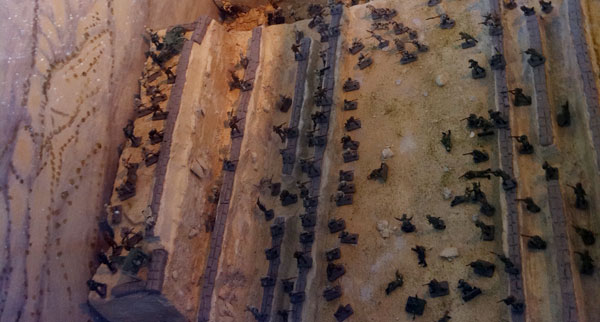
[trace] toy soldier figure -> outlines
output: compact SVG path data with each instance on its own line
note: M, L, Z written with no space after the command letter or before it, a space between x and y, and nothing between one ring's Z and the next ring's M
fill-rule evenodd
M430 224L437 230L444 230L446 227L445 222L439 217L435 217L428 215L426 217L429 223Z
M477 287L472 286L462 279L460 279L459 282L458 288L461 289L462 295L462 299L466 302L467 302L473 299L482 293L481 289Z
M516 139L517 142L521 143L521 145L518 149L519 154L532 154L534 151L534 147L529 143L527 135L523 135L519 136L512 136L510 137Z
M491 173L491 169L489 167L488 169L480 171L475 171L471 170L466 172L466 173L459 177L460 178L464 178L468 180L470 180L476 178L487 178L488 180L492 177L488 174Z
M515 88L515 89L507 91L509 93L513 94L514 96L513 104L516 106L526 106L531 105L532 101L531 96L528 96L524 95L523 90L520 88Z
M568 101L563 105L561 107L561 112L557 114L556 120L559 127L566 127L570 125L571 121L571 117L569 109L569 105Z
M176 75L172 72L171 67L168 67L164 69L164 71L167 77L167 84L174 84L176 80Z
M451 152L452 145L451 140L451 130L448 130L448 132L442 132L442 137L441 142L445 148L447 152Z
M410 29L402 24L394 21L390 22L393 26L393 30L395 35L400 35L405 33L409 31Z
M586 250L582 253L583 252L576 252L574 253L578 254L581 261L580 269L580 273L582 274L589 275L593 274L594 269L594 265L593 264L594 260L591 257L588 250Z
M388 47L389 43L389 40L385 40L384 38L379 35L378 35L371 31L368 32L370 32L372 36L370 36L374 38L379 42L378 47L380 49L382 49Z
M307 254L303 252L297 251L296 251L293 256L297 261L297 267L300 268L311 268L312 266L312 258Z
M358 39L354 39L352 44L350 48L349 49L349 53L353 55L357 54L358 53L363 49L364 49L364 44L360 41Z
M378 20L382 18L386 20L389 20L397 15L397 11L395 9L383 8L376 8L371 5L367 5L366 7L371 11L371 18L374 20Z
M360 87L360 86L359 82L349 77L345 82L343 86L343 91L346 92L354 91L359 89Z
M152 145L162 142L163 140L164 135L164 131L160 131L160 132L155 129L152 129L148 134Z
M434 19L436 18L440 18L440 25L439 25L441 29L450 29L454 27L455 23L456 22L452 19L446 14L442 14L437 16L428 18L426 20Z
M273 126L273 132L275 132L280 138L282 143L285 143L286 135L286 133L283 127L286 123L283 123L277 126Z
M295 203L298 201L298 197L296 194L292 194L288 191L286 190L282 190L280 196L280 200L282 204L282 206L287 206Z
M249 311L253 316L256 321L261 322L266 321L267 317L268 317L267 314L264 314L260 313L259 309L253 306L246 306L246 311Z
M372 58L371 57L367 57L365 56L361 53L358 59L358 63L357 64L358 66L361 70L366 68L370 66L373 62Z
M576 196L576 200L575 207L578 209L583 210L587 210L589 205L588 201L586 199L586 193L584 189L583 188L581 183L577 183L575 187L574 187L570 185L566 185L573 189Z
M548 1L548 2L541 0L538 2L540 3L542 12L543 12L546 14L547 14L551 13L553 9L552 2L553 1Z
M382 162L379 168L377 169L372 170L368 177L369 180L380 180L380 181L385 183L387 179L388 174L388 170L389 168L385 162Z
M294 277L290 277L292 278L281 279L282 284L283 292L287 294L291 294L293 291L294 285L294 281L292 280L296 278Z
M449 315L449 311L446 311L443 317L438 320L437 322L450 322L451 317Z
M477 117L477 115L472 113L466 118L460 120L462 121L465 120L467 120L467 127L471 129L477 129L481 128L482 123L485 119L482 117Z
M526 16L530 16L535 15L535 11L534 7L531 7L529 8L523 5L520 8L524 14Z
M583 243L587 246L593 245L595 242L595 236L594 232L591 231L577 226L573 226L576 232L582 239Z
M545 177L547 181L554 180L558 180L559 176L558 168L550 166L550 164L546 161L545 161L542 167L545 171Z
M336 299L340 297L341 297L342 293L341 286L337 285L332 287L328 287L323 291L323 295L326 300L328 302Z
M504 304L511 306L511 311L516 314L521 314L524 312L525 308L525 304L522 302L518 302L514 296L511 295L506 298L499 301L496 303L504 302Z
M89 290L92 291L96 292L101 298L106 298L107 292L107 286L106 284L97 282L92 279L91 279L86 282Z
M355 100L348 100L344 99L344 103L343 108L344 111L356 110L358 106L358 102Z
M333 282L346 273L345 269L343 265L341 264L335 264L330 262L327 266L326 272L327 274L327 278L329 282Z
M514 1L516 0L509 0L508 2L504 2L504 7L509 10L515 9L517 6L516 2Z
M235 115L233 115L229 118L229 122L228 125L231 130L231 135L233 136L236 132L241 135L241 131L239 130L238 123L240 121L244 118L240 119Z
M417 60L417 56L414 54L410 53L406 50L400 50L402 57L400 61L401 64L407 64L413 62ZM398 44L397 45L398 47Z
M349 318L354 312L350 304L348 304L344 306L340 304L334 315L335 319L339 322L342 322Z
M433 298L449 295L449 289L448 282L446 281L439 282L435 279L433 279L428 283L423 285L428 285L430 296Z
M349 132L350 131L356 130L361 128L361 124L360 120L355 118L352 115L345 123L345 130Z
M240 66L242 66L245 70L248 66L249 62L249 58L243 54L244 53L240 51L239 55L240 57Z
M499 52L497 48L493 48L495 49L495 54L491 57L490 62L490 66L492 70L504 70L506 65L506 62L503 55Z
M517 185L516 181L510 177L510 175L504 171L500 169L495 169L497 170L492 171L492 174L497 177L501 177L502 179L502 186L505 191L508 191L514 189Z
M490 252L493 254L497 256L499 260L501 260L505 266L505 272L511 275L517 275L519 274L519 270L509 258L504 255L495 253L496 252Z
M157 33L152 30L153 29L148 29L147 31L150 35L151 41L155 46L157 51L160 51L163 47L163 43L160 42L160 38Z
M115 274L117 272L117 268L115 267L113 262L109 261L108 257L104 253L100 252L98 252L96 256L97 261L101 264L103 264L107 266L111 272L113 274Z
M474 59L469 59L469 67L472 71L472 77L473 79L477 79L484 78L486 75L485 69L479 66L477 61L473 60Z
M417 253L418 259L418 264L422 267L427 267L427 264L425 259L426 255L426 251L425 247L418 245L417 245L413 248L411 248L411 250Z
M485 277L492 277L494 273L495 269L495 265L492 263L482 260L479 260L472 262L466 266L471 266L474 270L475 274Z
M300 61L304 59L304 58L300 50L301 45L297 43L293 44L292 43L291 50L293 51L295 58L296 61Z
M300 191L300 198L302 198L303 199L308 197L309 195L309 190L306 186L307 183L310 183L310 181L304 182L298 181L296 182L296 186Z
M261 203L259 198L258 198L256 203L260 211L265 215L265 219L268 221L269 221L274 218L274 213L273 209L267 209L264 204Z
M371 27L371 31L380 30L388 30L389 28L389 22L374 22Z
M141 143L141 138L134 135L134 124L133 120L128 120L127 126L123 128L123 130L125 138L130 140L132 148L133 147L138 147Z
M387 295L388 295L396 289L402 286L403 284L403 277L399 272L397 269L395 273L395 278L393 281L389 282L385 290L386 294Z
M545 57L534 49L530 48L525 51L526 54L530 55L529 59L527 60L530 66L532 67L536 67L544 64L546 60Z
M348 135L346 135L342 137L341 142L343 144L343 148L346 149L357 150L359 146L359 142L357 141L352 140L352 138Z
M313 123L313 128L316 128L317 124L320 123L327 123L328 119L327 120L327 115L321 111L316 111L315 113L311 114L311 118Z
M508 121L504 119L501 115L501 112L497 111L493 111L491 108L489 111L488 109L488 113L490 117L490 118L494 123L494 125L498 128L508 128Z
M462 49L467 49L476 46L476 45L478 42L474 37L467 33L463 32L459 32L460 37L462 37L458 40L464 40L464 41L461 45Z
M442 0L428 0L427 4L429 7L433 7L442 2L440 1Z
M481 231L481 236L482 240L487 241L493 241L495 238L495 227L492 225L487 225L482 222L483 221L477 220L475 224Z
M407 302L405 306L405 311L408 313L413 314L413 321L416 315L417 315L421 316L423 313L425 308L426 302L424 299L420 299L416 294L413 298L413 296L409 296L407 300Z
M429 48L427 45L423 44L416 40L412 40L411 43L416 46L417 50L420 52L426 52L430 49Z
M539 213L541 210L539 206L535 204L535 203L531 197L527 197L523 199L516 199L516 201L521 201L525 203L526 204L526 208L529 212L534 213Z
M414 40L418 38L418 34L416 30L409 29L408 32L409 38L410 40Z
M340 242L346 244L351 244L355 245L358 243L358 239L359 235L354 233L350 233L346 231L342 231L339 235L338 237L340 238Z
M399 52L401 52L405 51L405 45L403 41L399 38L395 38L394 41L396 48Z
M230 75L232 79L229 83L230 91L237 88L240 89L241 89L242 85L242 81L237 75L234 71L230 70Z
M489 160L489 156L487 152L474 149L472 152L463 154L464 155L472 155L474 163L479 163L484 162Z
M401 230L406 233L410 233L415 231L417 229L416 228L411 222L411 221L413 217L408 218L406 214L403 214L401 218L395 217L395 219L401 222L402 222Z
M528 242L527 243L528 248L534 250L542 250L546 249L547 245L547 244L540 236L536 235L531 236L527 235L521 235L521 236L529 238Z

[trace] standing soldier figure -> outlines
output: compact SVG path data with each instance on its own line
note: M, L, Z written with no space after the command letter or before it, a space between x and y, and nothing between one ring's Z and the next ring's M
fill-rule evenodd
M448 132L442 132L442 137L441 142L445 148L447 152L451 152L452 147L451 138L451 130L448 130Z
M521 143L521 145L518 150L519 154L532 154L534 151L534 147L529 143L527 135L522 135L520 136L511 136L511 138L513 138L517 140L517 142Z
M509 93L513 94L514 98L513 102L514 106L527 106L531 105L532 101L532 100L531 96L526 96L521 88L515 88L515 89L507 91Z
M573 226L577 234L581 237L584 244L588 246L593 245L595 242L595 236L594 232L591 231L577 226Z
M582 274L589 275L593 274L594 269L594 265L593 264L594 260L591 257L588 250L586 250L582 253L583 252L574 252L580 256L581 263L580 268L580 273Z
M231 135L234 135L236 131L239 134L241 134L241 132L238 126L238 122L242 120L243 119L238 119L236 115L232 115L229 120L229 127L231 130Z
M583 188L581 183L577 183L575 187L574 187L570 185L567 185L573 189L576 196L576 200L575 207L578 209L583 210L587 210L589 205L588 201L586 199L586 193L584 189Z
M469 59L469 67L472 71L472 78L474 79L478 79L483 78L486 76L486 72L485 69L478 65L478 62L472 59Z
M461 45L462 48L465 49L470 48L476 46L476 45L478 42L474 37L467 33L463 32L459 32L460 37L462 37L458 40L464 40L464 41Z

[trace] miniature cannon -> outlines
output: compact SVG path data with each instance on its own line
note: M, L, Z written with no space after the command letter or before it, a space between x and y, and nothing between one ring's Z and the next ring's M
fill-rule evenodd
M529 249L536 250L542 250L546 249L547 245L547 244L540 236L536 235L531 236L527 235L521 235L521 236L529 238L527 242L527 245Z
M439 282L435 279L432 279L429 283L425 284L423 284L428 286L429 293L432 298L440 297L445 296L449 294L449 285L447 281L443 281Z
M395 279L387 284L387 286L385 290L386 294L387 295L388 295L395 290L403 285L403 276L398 272L400 271L396 270L395 275Z
M472 262L467 265L473 268L475 274L481 276L490 278L493 276L495 269L495 265L492 263L482 260L477 260L473 262Z

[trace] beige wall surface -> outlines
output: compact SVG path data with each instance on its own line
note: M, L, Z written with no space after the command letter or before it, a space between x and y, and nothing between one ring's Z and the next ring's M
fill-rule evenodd
M217 16L211 0L181 0L177 1L141 0L114 1L110 0L0 0L0 112L0 241L0 321L87 321L82 305L88 296L85 282L91 275L98 223L103 203L111 190L117 163L117 146L125 140L121 129L133 111L132 100L143 65L145 45L142 36L146 25L156 29L179 23L191 22L202 14Z

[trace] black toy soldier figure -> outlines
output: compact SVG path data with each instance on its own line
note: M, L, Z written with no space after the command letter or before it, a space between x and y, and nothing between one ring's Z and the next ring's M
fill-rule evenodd
M134 124L133 120L128 120L127 126L123 128L124 136L128 139L130 140L132 147L138 147L141 143L141 138L134 135Z
M557 180L559 179L559 175L558 168L550 166L550 165L546 160L542 166L542 167L545 171L545 177L547 181L553 180Z
M443 317L438 320L437 322L450 322L451 317L449 315L449 311L446 311Z
M440 18L440 25L439 25L441 29L450 29L454 27L455 23L456 22L452 19L446 14L442 14L437 16L428 18L426 20L434 19L436 18Z
M417 56L411 53L410 53L406 50L401 50L402 57L400 61L401 64L407 64L413 62L417 60ZM396 43L396 44L398 48L398 43Z
M480 276L487 277L489 278L493 276L495 269L495 265L492 263L482 260L479 260L472 262L466 266L471 266L474 270L475 274L476 274Z
M489 111L488 109L488 113L490 117L490 118L494 123L494 125L498 128L508 128L508 121L501 116L501 112L498 111L494 111L490 109Z
M499 301L498 302L498 303L503 302L507 305L511 306L511 311L516 314L520 314L524 313L525 308L525 304L522 302L517 301L517 299L513 296L511 295L506 298Z
M487 225L482 222L483 221L477 220L475 223L476 226L481 229L481 236L482 240L487 241L493 241L495 238L495 227L492 225Z
M97 293L101 298L105 298L107 294L107 286L106 284L97 282L91 279L87 281L87 283L88 289Z
M561 107L561 112L557 114L556 120L559 127L566 127L570 125L571 121L571 117L569 109L569 105L568 101L563 105Z
M524 14L526 16L530 16L535 15L535 11L534 7L529 8L523 5L520 8Z
M280 138L282 143L285 143L286 135L286 133L283 127L286 123L283 123L277 126L273 126L273 132L275 132Z
M403 214L401 218L395 217L395 219L401 222L402 222L401 230L406 233L410 233L415 231L417 229L416 228L411 222L411 221L413 217L411 215L410 219L406 214Z
M541 211L540 207L536 204L535 203L531 197L526 197L528 198L520 199L516 199L516 201L521 201L525 203L526 204L526 208L529 212L534 213L538 213Z
M229 127L231 130L231 134L232 136L237 133L237 134L241 134L241 132L238 126L238 122L242 120L243 119L237 119L239 118L235 115L232 115L229 120Z
M508 2L504 2L504 7L509 10L515 9L517 6L516 2L514 1L516 0L509 0Z
M463 154L464 155L472 155L474 163L479 163L484 162L489 160L489 156L487 152L474 149L472 152Z
M442 137L441 142L445 148L447 152L451 152L452 145L451 140L451 130L448 130L448 132L442 132Z
M523 90L520 88L516 88L507 92L510 93L514 95L514 99L513 104L516 106L526 106L531 105L532 101L532 100L531 96L528 96L524 95Z
M517 142L521 143L521 145L518 150L519 154L532 154L534 151L534 147L529 143L527 135L522 135L520 136L511 136L511 138L513 138L517 140Z
M373 38L375 38L378 42L378 48L381 49L386 48L389 44L389 40L385 40L384 38L379 35L375 34L374 32L370 31L371 34Z
M542 12L543 12L546 14L547 14L551 13L553 9L552 2L553 1L548 1L548 2L541 0L538 2L540 3Z
M364 47L364 44L360 41L356 39L354 39L352 45L349 49L350 54L354 55L361 51Z
M388 295L392 292L399 287L401 287L403 284L403 277L399 272L397 269L395 273L395 278L393 281L389 282L385 290L386 294L387 295Z
M152 145L157 144L163 141L164 133L164 131L160 131L160 132L155 129L152 129L148 134Z
M486 75L485 69L479 66L477 61L473 60L474 59L469 59L469 67L472 71L472 77L473 79L477 79L484 78Z
M529 238L528 242L527 243L528 248L532 250L542 250L546 249L547 245L547 244L540 236L536 235L521 235L521 236Z
M426 45L421 43L416 40L412 40L411 43L416 46L417 50L420 52L427 52L429 49L430 48Z
M373 62L372 58L368 57L365 56L361 53L358 60L358 66L361 70L366 68L370 66Z
M426 217L429 223L437 230L444 230L446 227L445 222L439 217L435 217L428 215Z
M497 256L500 261L502 261L505 266L505 272L511 275L517 275L519 274L519 270L509 258L504 255L495 253L496 252L490 252L493 254Z
M593 263L594 261L591 257L588 250L586 250L582 253L583 252L574 252L579 255L581 262L580 269L580 273L582 274L589 275L593 274L594 270L594 267Z
M577 183L576 186L567 185L573 189L576 196L576 200L575 207L578 209L583 210L587 210L589 206L589 204L587 200L586 199L586 193L581 183Z
M392 23L395 36L396 35L400 35L405 33L409 31L410 29L402 24L394 21L390 22Z
M413 248L411 248L411 250L417 253L418 259L418 264L423 267L427 267L427 264L425 258L426 256L425 251L426 251L425 247L417 245Z
M595 233L591 231L577 226L573 226L576 232L582 239L583 243L587 246L593 245L595 242Z
M466 302L467 302L473 299L482 293L481 289L477 287L474 287L469 284L465 281L461 279L459 282L458 288L461 289L462 295L462 299Z
M506 66L506 62L503 55L499 52L497 48L495 48L495 54L491 57L490 62L490 66L492 70L504 70Z
M176 79L176 75L172 72L171 67L168 67L164 69L164 71L167 77L167 84L174 84Z
M464 40L464 41L461 45L462 49L465 49L470 48L476 46L477 42L478 42L474 37L467 33L463 32L459 32L460 37L462 37L458 40Z
M536 67L544 64L546 60L545 57L534 49L530 48L525 51L526 54L530 55L530 56L527 61L531 67Z

